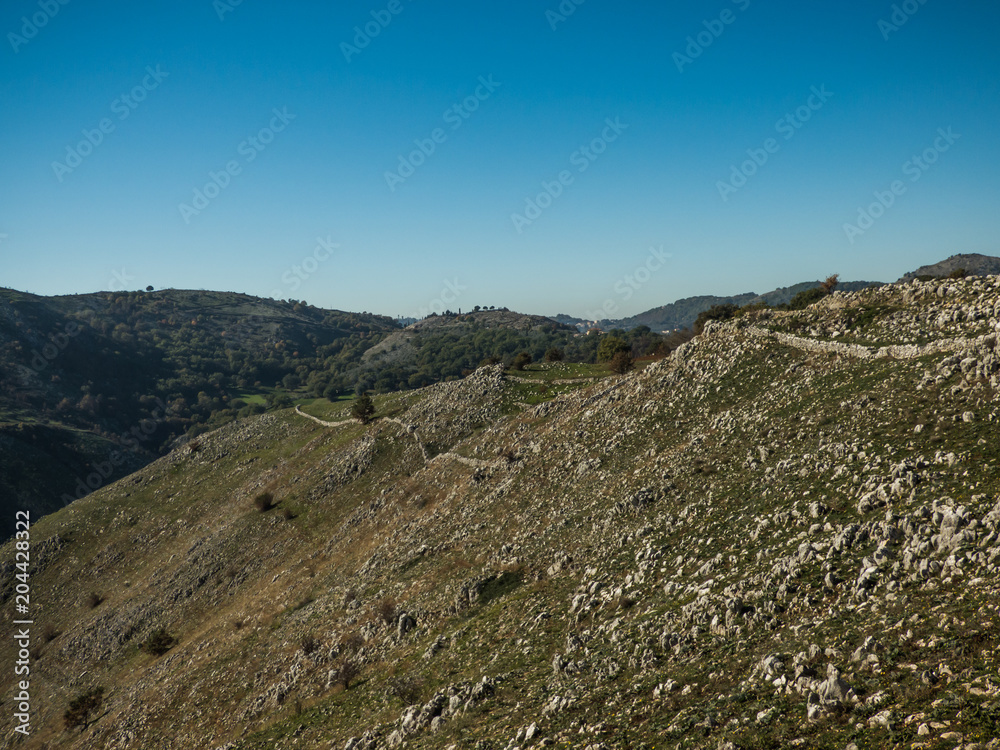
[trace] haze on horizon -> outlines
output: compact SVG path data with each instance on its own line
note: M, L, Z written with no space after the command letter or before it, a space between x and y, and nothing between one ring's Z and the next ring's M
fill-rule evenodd
M844 280L893 280L912 268L958 253L998 254L998 93L1000 7L986 3L919 0L891 3L720 0L628 9L598 0L555 0L480 8L396 0L354 1L318 8L221 0L193 0L125 6L57 0L16 0L0 9L0 93L7 115L0 124L0 285L46 295L153 287L216 289L307 301L322 307L415 317L447 292L452 309L494 304L528 312L589 317L610 300L621 317L692 295L760 292L838 272Z

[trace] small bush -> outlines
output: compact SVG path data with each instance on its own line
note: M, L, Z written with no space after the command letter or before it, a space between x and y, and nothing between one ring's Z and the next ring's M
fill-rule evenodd
M386 692L389 697L397 698L407 705L417 703L420 699L423 686L423 681L411 675L394 676L389 679Z
M282 517L286 520L292 520L296 517L294 513L291 509L286 507L282 511Z
M257 495L254 499L254 504L258 511L263 513L268 511L275 507L274 498L272 492L264 492Z
M91 716L99 712L103 703L103 687L97 687L87 692L78 695L69 705L63 716L65 728L70 729L81 726L85 729L89 724Z
M312 634L304 635L300 642L300 648L305 655L309 655L315 652L319 648L320 644L319 640Z
M564 360L564 352L560 349L556 347L552 347L547 350L544 356L546 362L558 362Z
M60 631L51 625L47 625L44 629L42 635L43 640L47 643L51 642L61 634Z
M158 657L163 655L169 651L178 641L164 629L160 628L153 632L142 645L142 650L151 655Z
M85 602L90 609L93 609L100 605L104 600L103 596L96 592L92 592L87 595Z
M355 631L344 636L341 640L339 646L340 651L348 653L355 653L363 647L364 643L364 638L359 632Z
M521 352L515 356L512 364L512 368L519 371L524 370L524 368L532 362L532 356L527 352Z
M948 277L950 279L963 279L967 277L968 273L966 269L962 268L958 268L951 272Z
M620 351L613 356L610 362L610 367L613 372L620 375L624 375L634 369L634 359L630 352Z
M354 659L346 656L340 663L335 672L333 679L333 683L342 685L345 690L349 689L350 683L357 677L360 672L360 667Z
M803 310L827 296L822 287L817 287L798 293L788 304L788 310Z
M697 316L694 326L694 332L698 334L702 333L706 324L710 321L716 320L721 321L732 319L740 308L734 304L723 304L721 305L713 305L709 309L702 312Z
M387 598L381 600L376 607L376 615L387 625L391 625L394 623L399 611L397 603L392 598Z

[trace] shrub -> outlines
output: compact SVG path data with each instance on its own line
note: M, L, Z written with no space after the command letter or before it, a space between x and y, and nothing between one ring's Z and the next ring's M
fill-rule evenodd
M282 515L285 520L292 520L296 517L294 513L291 509L286 507L282 511Z
M342 685L345 690L349 689L350 684L357 676L360 672L360 668L357 662L353 658L345 657L336 669L333 676L333 683Z
M257 495L254 499L254 504L258 511L262 513L266 512L275 507L274 498L273 494L270 492L264 492Z
M630 352L620 351L615 354L611 360L610 365L611 371L622 376L634 369L634 359Z
M546 362L558 362L564 360L564 352L560 349L556 347L551 347L546 351L544 356Z
M352 404L351 411L352 416L363 424L369 423L376 412L374 403L369 394L366 392L357 396Z
M308 634L303 636L300 642L300 646L302 651L305 655L309 655L315 652L319 648L320 644L319 640L313 634Z
M524 368L532 362L532 356L527 352L521 352L515 356L512 364L512 368L519 371L524 370Z
M102 596L96 592L90 592L85 600L87 605L91 609L93 609L100 605L104 600L103 596Z
M958 268L951 272L948 276L949 279L961 279L965 278L968 274L967 270L963 268Z
M399 699L405 704L410 705L418 702L420 698L423 685L422 680L411 675L394 676L388 680L387 693L389 697L394 697Z
M387 598L381 600L376 607L376 615L387 625L391 625L395 622L399 609L397 603L392 598Z
M177 642L175 638L168 633L165 629L159 628L150 635L142 645L142 650L149 654L158 657L163 655L169 651Z
M81 694L72 700L63 716L65 728L70 729L80 726L86 728L89 724L91 715L99 712L103 703L103 687L97 687L87 692Z
M353 631L342 638L339 644L339 650L342 652L355 653L361 649L364 645L364 637L357 631Z
M728 320L734 317L739 309L737 305L733 304L723 304L721 305L713 305L709 309L702 312L697 316L694 326L694 330L696 334L702 333L706 324L710 321L719 321Z
M822 287L817 287L798 293L788 304L788 310L802 310L827 296Z
M828 295L834 291L839 282L839 274L835 274L828 277L822 282L820 284L820 288Z

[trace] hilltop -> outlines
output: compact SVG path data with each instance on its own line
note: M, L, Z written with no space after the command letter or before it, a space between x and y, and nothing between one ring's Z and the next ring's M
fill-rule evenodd
M706 330L669 356L625 377L565 364L535 364L518 373L487 365L463 379L376 398L377 417L367 426L349 420L346 405L320 404L239 419L39 522L32 528L32 613L37 629L32 665L33 734L22 748L211 748L215 750L437 748L822 748L954 745L996 747L1000 728L1000 620L1000 449L995 438L1000 411L1000 277L927 281L835 294L800 312L751 311ZM85 728L63 729L63 714L72 699L101 686L104 704ZM12 597L13 544L3 546L4 604ZM7 638L0 655L13 664L15 644ZM11 672L2 676L4 695L12 695ZM12 738L9 710L0 721Z

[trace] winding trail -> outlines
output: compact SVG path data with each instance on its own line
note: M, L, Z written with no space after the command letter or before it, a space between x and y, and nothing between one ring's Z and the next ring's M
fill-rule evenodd
M296 413L321 425L327 427L336 427L352 423L358 423L358 420L352 418L336 422L331 422L323 420L311 415L302 412L300 406L296 405L295 409Z
M424 459L425 465L441 459L450 459L474 469L487 468L494 468L503 465L503 461L492 461L469 458L449 451L432 457L428 453L426 448L420 439L415 425L405 423L394 417L382 417L381 421L390 422L398 426L406 433L411 434ZM334 422L323 420L303 412L297 405L294 412L327 428L339 427L346 424L359 423L355 418Z

